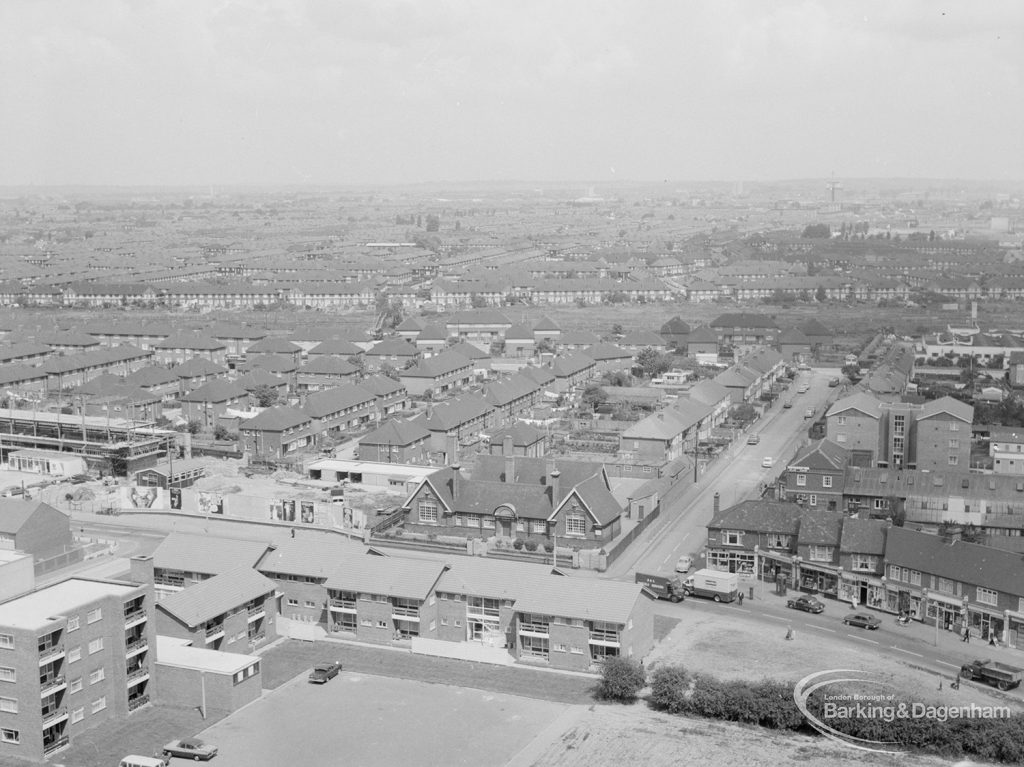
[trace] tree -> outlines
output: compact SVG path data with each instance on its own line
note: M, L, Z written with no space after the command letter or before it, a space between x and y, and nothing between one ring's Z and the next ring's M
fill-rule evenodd
M535 349L538 354L545 353L555 354L556 349L553 340L549 337L543 337L536 345Z
M222 424L218 424L214 430L214 439L220 441L232 441L237 439L237 436L231 432Z
M194 435L199 433L202 429L202 422L196 419L193 419L188 422L187 426L187 430L189 434Z
M478 294L474 293L470 296L471 303L472 308L483 308L488 306L488 301Z
M829 239L831 235L830 225L822 223L821 224L812 224L805 227L802 234L802 238L815 239Z
M381 366L380 371L381 374L393 380L397 381L400 379L399 372L392 366L386 363Z
M646 347L637 353L635 365L642 371L644 377L653 378L658 376L670 369L671 365L666 355L659 352L652 347Z
M816 301L820 303L824 303L827 299L827 293L823 285L819 285L816 291L815 295Z
M270 407L277 403L278 399L278 392L276 388L266 384L256 386L252 393L256 400L257 407Z
M599 696L606 700L629 702L636 700L638 694L646 683L646 677L643 668L634 659L621 656L611 656L605 658L602 671L602 677L598 690Z
M623 326L618 323L612 324L611 333L612 336L618 338L622 337L623 333Z
M586 407L592 410L608 400L608 396L604 389L595 384L589 384L584 391L581 397L581 403Z

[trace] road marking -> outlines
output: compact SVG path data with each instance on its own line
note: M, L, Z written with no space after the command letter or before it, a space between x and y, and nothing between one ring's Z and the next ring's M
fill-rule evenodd
M813 624L805 624L808 628L812 628L816 630L825 631L832 633L836 633L837 630L824 627L817 626Z
M921 654L917 653L895 646L890 646L895 650L901 652L920 658L925 657Z
M961 667L960 666L943 661L939 660L935 660L935 662L949 667L958 669Z
M861 641L877 645L880 644L878 641L872 640L862 637L850 634L846 634L851 638Z
M763 617L775 620L782 622L790 623L792 621L788 618L782 617L766 614L764 614Z

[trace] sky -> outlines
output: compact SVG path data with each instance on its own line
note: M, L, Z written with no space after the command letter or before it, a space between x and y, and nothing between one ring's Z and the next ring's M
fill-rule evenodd
M468 181L652 181L883 177L1024 180L1024 1L824 0L809 3L762 0L308 0L3 0L0 4L0 185L349 185Z

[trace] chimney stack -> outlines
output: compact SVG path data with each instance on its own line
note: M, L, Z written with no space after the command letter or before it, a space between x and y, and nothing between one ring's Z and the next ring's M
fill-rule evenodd
M514 455L514 443L512 435L508 434L503 438L502 449L502 453L505 457Z
M515 459L510 450L504 452L504 481L507 483L511 483L515 482Z
M559 480L560 476L560 470L554 469L550 474L550 481L552 489L552 507L556 506L560 501L560 484Z
M720 509L720 496L719 492L716 492L713 497L713 513L718 513Z
M461 477L460 472L461 466L457 463L453 463L450 467L452 471L449 490L453 501L455 501L457 494L457 486Z

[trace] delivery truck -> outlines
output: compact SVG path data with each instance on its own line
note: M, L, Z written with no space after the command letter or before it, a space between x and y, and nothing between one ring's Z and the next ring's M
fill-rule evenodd
M666 575L644 573L636 572L635 582L644 585L660 599L666 599L672 602L682 601L685 597L683 585L679 577Z
M695 596L712 599L717 602L731 602L736 599L739 587L739 574L707 569L701 569L689 576L683 583L683 590L686 596Z
M1005 691L1020 685L1024 674L1024 670L1007 664L989 660L975 660L965 664L961 667L960 676L970 680L979 680Z

